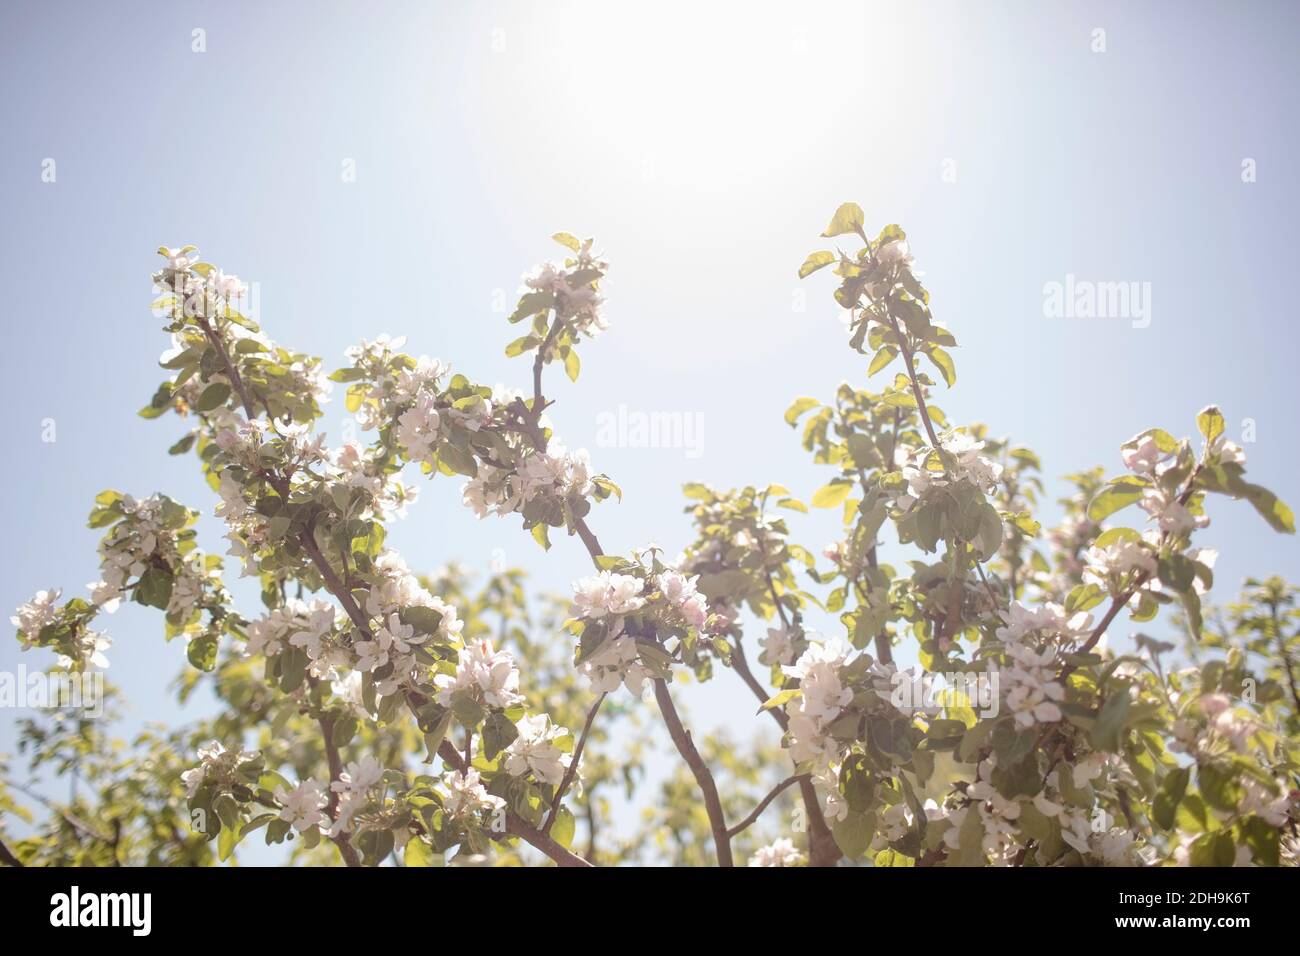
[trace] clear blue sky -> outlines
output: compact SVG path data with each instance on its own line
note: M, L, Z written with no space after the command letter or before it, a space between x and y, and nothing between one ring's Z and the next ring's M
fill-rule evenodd
M497 289L510 299L527 267L560 251L546 238L558 229L595 237L611 261L608 334L586 350L578 385L553 375L559 435L623 485L625 503L599 506L592 522L610 551L657 541L672 553L689 539L678 488L687 479L727 485L781 481L805 497L823 481L780 416L796 395L828 396L842 379L863 383L866 362L847 348L825 276L799 284L794 272L841 200L859 201L871 225L903 224L943 319L959 338L957 389L940 401L955 422L978 420L1039 450L1052 477L1099 462L1117 471L1119 443L1151 424L1185 435L1203 404L1220 403L1231 425L1253 418L1257 440L1246 447L1253 478L1300 505L1300 427L1294 414L1297 112L1299 6L1285 3L652 4L568 3L6 3L0 11L2 284L6 296L0 431L9 452L0 605L12 608L45 586L76 592L95 577L95 534L83 525L93 494L108 486L143 495L156 489L204 510L205 545L221 550L209 492L191 459L165 456L177 425L134 417L163 376L154 361L167 344L148 308L155 247L196 242L209 260L260 285L262 318L271 336L340 365L347 344L386 331L482 380L522 383L527 367L501 354L513 332L492 308ZM495 553L532 571L535 587L561 591L587 567L575 539L545 555L511 522L477 522L459 504L458 482L439 480L390 539L417 569L456 559L484 569ZM184 659L149 612L127 608L111 620L113 678L127 690L137 719L184 720L162 689ZM1247 506L1215 502L1204 542L1222 549L1215 598L1229 599L1245 575L1300 572L1296 540L1272 534ZM1151 283L1152 324L1043 317L1043 285L1066 278ZM625 403L631 410L701 413L704 451L596 448L597 415ZM762 728L740 683L726 673L704 694L681 691L697 727ZM817 549L835 530L826 514L794 522L795 537ZM14 712L0 714L0 751L12 749ZM337 396L324 423L336 440L345 414ZM17 643L0 641L0 669L18 666ZM1256 160L1257 182L1242 183L1243 159ZM57 442L41 442L45 418L56 420ZM41 182L44 159L55 159L57 182ZM193 30L203 29L207 52L193 52Z

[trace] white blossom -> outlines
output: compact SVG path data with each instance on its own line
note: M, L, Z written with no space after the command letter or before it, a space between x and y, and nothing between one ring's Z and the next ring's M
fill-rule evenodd
M780 838L754 851L747 864L752 867L796 867L804 864L805 858L794 846L789 838Z

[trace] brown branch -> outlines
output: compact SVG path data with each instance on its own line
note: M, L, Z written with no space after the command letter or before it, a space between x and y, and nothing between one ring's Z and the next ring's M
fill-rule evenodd
M326 715L322 715L317 719L322 733L331 784L340 780L342 772L342 761L337 747L332 740L334 725L333 717ZM349 835L344 831L335 836L331 837L348 867L358 867L362 864L356 850L351 844ZM331 821L337 821L339 794L331 785L326 810Z
M887 301L883 309L893 329L899 340L900 346L905 362L914 397L917 403L919 413L932 446L937 449L940 445L930 417L921 386L918 380L913 357L913 352L905 334L900 328L897 320L889 310Z
M801 797L808 818L810 842L810 865L816 867L833 867L842 854L827 824L814 786L810 778L805 775L798 779ZM752 673L740 642L736 641L732 648L732 661L733 667L761 703L765 703L769 696ZM778 708L768 708L768 712L784 732L788 731L788 717Z
M577 772L580 760L595 718L607 695L607 691L600 694L589 710L585 722L568 767L556 791L551 804L548 817L541 829L542 833L548 835L555 821L563 798Z
M766 808L786 789L791 785L808 779L808 774L790 776L777 785L763 798L743 821L731 828L728 832L728 837L734 837L756 822Z
M1286 637L1278 615L1278 604L1276 600L1269 602L1270 615L1278 650L1278 656L1286 675L1290 691L1296 707L1296 716L1300 719L1300 693L1287 649Z
M532 826L509 810L506 817L506 834L517 836L537 849L562 867L587 867L591 864L536 828ZM463 771L465 767L462 757L449 741L444 740L439 747L438 754L447 765L458 771ZM494 834L495 840L503 837Z
M247 418L251 421L256 417L253 404L244 384L237 367L231 359L222 339L211 326L206 317L201 314L195 317L197 323L216 352L224 367L232 386L244 407Z
M672 699L666 683L663 679L657 678L653 681L656 700L670 735L679 752L690 768L702 792L720 866L729 867L734 866L726 823L716 786L710 771L695 746L689 732L683 726Z
M701 790L710 821L719 865L729 867L733 865L731 850L720 800L712 774L695 747L690 734L683 726L664 679L655 679L654 688L657 702L673 743L690 768ZM541 382L545 350L556 334L560 323L557 318L534 362L534 397L531 412L526 413L522 400L516 400L515 406L519 430L527 436L538 452L545 452L548 443L538 421L546 404ZM599 567L598 560L604 553L583 517L574 520L574 527L595 564Z
M301 533L299 540L321 577L327 589L344 608L352 622L367 640L373 639L369 626L369 620L316 544L313 529L309 527ZM521 837L562 866L590 866L586 861L575 855L510 812L507 817L508 832ZM255 416L252 402L239 374L222 342L205 319L199 318L199 324L218 354L234 389L239 396L250 420ZM283 500L288 500L290 490L288 482L283 476L267 475L268 480ZM326 748L333 778L339 773L337 748L333 748L330 732L325 732ZM454 769L462 769L463 765L458 754L445 742L438 752ZM538 401L533 423L536 434L541 435L535 419L540 418L542 403ZM331 800L337 805L337 796ZM546 446L543 438L542 449Z
M8 866L18 868L24 867L24 865L18 857L12 853L8 846L4 843L3 839L0 839L0 862Z

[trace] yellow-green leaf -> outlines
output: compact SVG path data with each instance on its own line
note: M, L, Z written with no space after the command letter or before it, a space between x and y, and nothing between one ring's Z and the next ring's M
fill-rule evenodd
M1225 422L1221 412L1216 405L1210 405L1201 410L1197 417L1198 428L1208 443L1212 443L1224 433Z
M948 352L936 345L927 350L926 354L940 372L946 383L950 388L955 384L956 378L955 367L952 359Z
M810 501L814 508L830 508L839 506L849 495L853 487L852 483L844 482L826 484L814 493Z
M832 237L848 233L861 233L864 223L864 215L862 209L855 203L849 202L843 204L838 208L826 230L822 233L822 237Z
M877 372L885 368L898 355L898 350L893 346L883 346L875 355L868 369L868 377L872 376Z
M803 278L824 267L835 261L835 254L829 251L818 251L809 254L805 261L798 271L799 278Z
M581 243L576 237L569 233L565 232L558 232L552 236L552 239L568 248L575 253L580 252L581 248Z

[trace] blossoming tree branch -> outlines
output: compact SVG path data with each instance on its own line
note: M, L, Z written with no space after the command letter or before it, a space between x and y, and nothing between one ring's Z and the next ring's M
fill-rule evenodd
M108 667L99 620L126 599L162 612L166 638L186 641L190 667L177 684L182 698L210 683L221 712L189 729L143 732L123 755L97 720L27 720L23 738L33 761L82 774L84 795L64 806L35 795L46 813L21 840L5 833L0 855L5 863L206 863L230 858L253 834L319 862L427 864L519 861L581 866L651 857L682 863L907 866L1296 863L1299 710L1296 589L1278 579L1249 582L1240 603L1203 606L1216 556L1194 542L1215 497L1246 499L1273 530L1294 533L1292 511L1245 475L1245 458L1213 405L1196 415L1196 440L1151 428L1120 446L1123 473L1076 472L1060 526L1045 531L1034 515L1044 490L1035 453L951 422L934 400L939 382L955 385L954 335L935 320L901 228L869 235L859 206L841 205L824 234L846 247L809 254L799 277L830 268L867 376L894 373L878 392L841 384L828 399L798 398L785 415L828 478L809 504L843 512L843 536L818 555L791 540L785 516L809 507L779 484L728 490L686 485L693 541L673 560L654 547L606 553L593 507L622 492L555 436L544 379L551 365L578 379L580 347L607 328L600 289L608 265L571 234L555 235L567 256L530 273L510 322L523 331L505 349L532 362L526 390L491 389L383 337L348 350L349 364L326 377L320 360L277 344L240 311L246 285L184 248L159 250L166 262L154 278L173 345L160 362L170 374L141 415L175 415L187 428L170 452L195 455L213 492L235 565L261 587L261 611L237 608L223 582L223 560L198 548L195 511L162 495L99 494L89 524L102 530L99 579L84 599L44 590L12 618L23 648L49 648L71 674ZM419 577L386 542L386 524L404 515L418 490L402 478L413 464L426 476L460 477L463 503L480 517L511 518L543 548L582 546L593 566L567 600L538 616L517 571L497 573L477 592L459 571ZM673 701L674 674L707 680L731 668L753 693L757 710L736 720L774 722L781 744L744 755L733 740L695 737ZM640 836L609 838L607 793L640 780L640 748L608 746L613 723L644 730L661 723L680 760ZM332 380L372 441L331 448L314 429ZM1119 620L1147 623L1164 614L1180 642L1138 634L1129 648L1106 638ZM26 812L9 772L0 778L0 814ZM814 610L841 624L837 633L816 637L804 622ZM911 558L890 565L878 550L886 536Z

